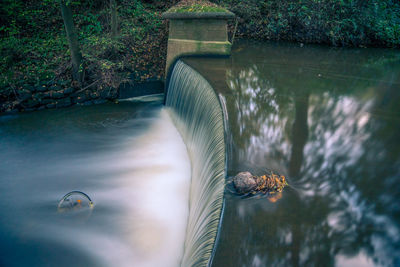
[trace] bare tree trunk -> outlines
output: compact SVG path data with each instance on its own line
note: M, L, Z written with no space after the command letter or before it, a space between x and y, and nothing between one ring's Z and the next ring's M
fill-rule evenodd
M82 61L82 57L79 45L77 36L73 22L73 18L71 9L66 0L60 0L60 4L61 10L62 15L66 31L67 38L71 55L73 70L73 79L79 82L81 82L82 75L82 71L80 69Z
M118 34L118 30L117 5L116 0L110 0L111 16L111 37L116 38Z

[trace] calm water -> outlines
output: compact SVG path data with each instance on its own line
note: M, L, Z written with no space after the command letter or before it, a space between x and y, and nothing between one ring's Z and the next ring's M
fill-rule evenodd
M103 105L63 109L0 117L0 266L178 266L182 257L188 210L190 175L190 163L185 145L167 113L162 107L162 97ZM57 212L58 201L71 190L80 190L88 194L94 202L94 208L61 213Z
M188 59L184 61L203 74L217 90L225 103L229 129L227 137L229 150L228 175L233 176L239 171L249 170L262 173L263 168L275 170L288 176L291 187L284 190L282 194L269 199L265 197L244 199L227 192L223 221L213 266L400 266L400 52L396 50L364 49L340 49L311 46L300 47L288 44L261 44L244 42L236 44L231 59Z

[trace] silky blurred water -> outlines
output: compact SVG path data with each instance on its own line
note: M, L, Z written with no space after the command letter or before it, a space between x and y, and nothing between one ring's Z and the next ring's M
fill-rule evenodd
M185 145L167 113L162 107L162 96L110 104L46 111L0 117L0 266L178 266L182 257L189 205L190 163ZM57 213L58 201L67 193L74 190L84 191L94 201L94 208Z
M223 114L218 98L210 84L198 73L179 60L175 66L169 83L166 100L166 105L176 126L181 133L186 144L191 162L192 175L190 191L188 225L185 240L185 248L181 266L194 266L198 267L207 266L211 263L222 213L226 171L226 159Z

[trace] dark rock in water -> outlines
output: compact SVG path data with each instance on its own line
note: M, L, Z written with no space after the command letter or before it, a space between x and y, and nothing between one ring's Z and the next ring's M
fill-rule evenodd
M239 194L244 194L249 193L257 188L258 184L257 182L257 178L254 176L249 172L239 172L233 179L234 185Z

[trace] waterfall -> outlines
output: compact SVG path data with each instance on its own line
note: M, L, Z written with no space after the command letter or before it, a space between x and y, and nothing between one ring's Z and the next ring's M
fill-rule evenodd
M166 104L173 120L187 147L192 166L189 202L189 214L184 247L184 254L182 259L181 266L210 266L222 212L225 177L226 172L225 163L224 121L221 105L213 88L199 73L181 61L178 61L173 70L170 80L166 97Z

